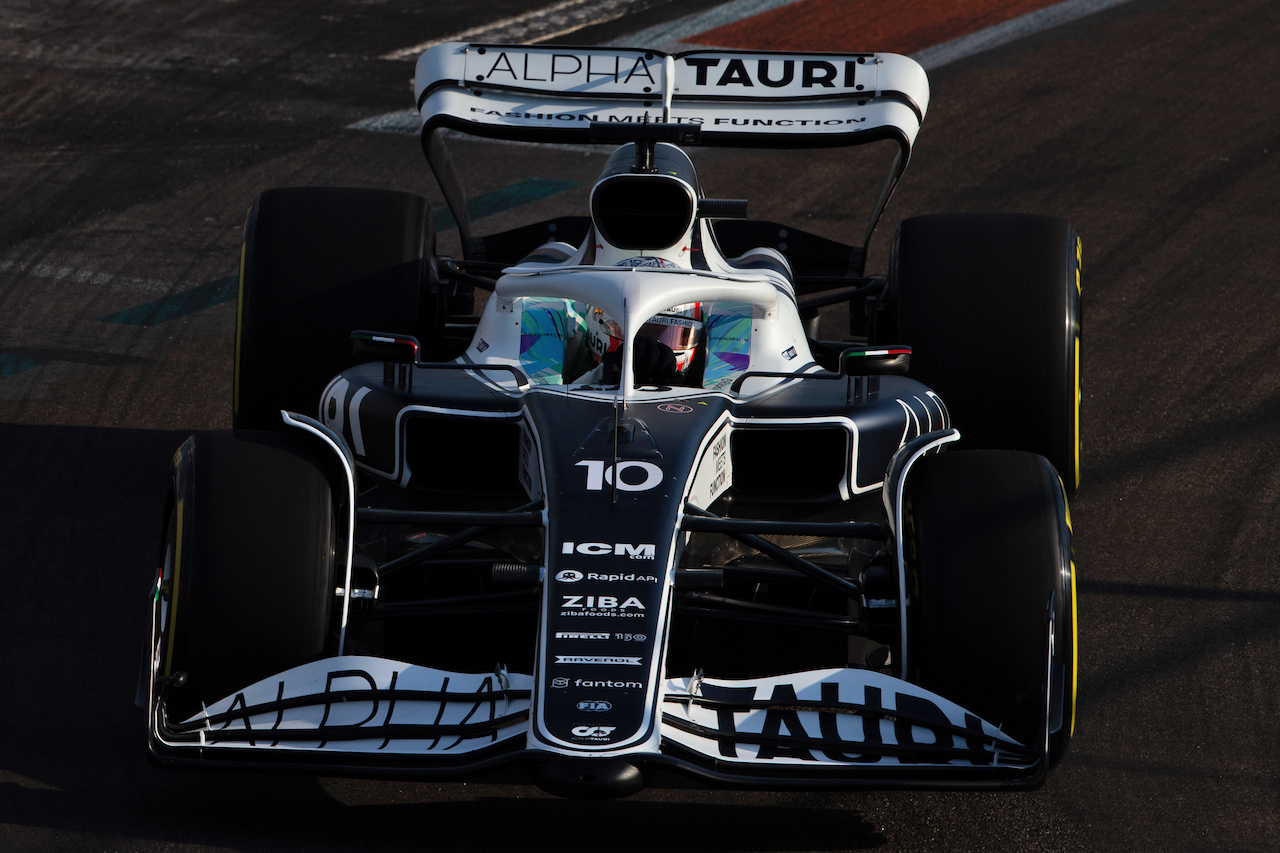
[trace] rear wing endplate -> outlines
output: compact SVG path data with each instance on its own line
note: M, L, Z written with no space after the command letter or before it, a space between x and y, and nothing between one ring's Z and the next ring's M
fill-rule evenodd
M701 146L800 148L846 146L887 139L897 141L900 151L872 218L873 225L905 166L928 105L929 91L926 73L913 59L895 54L843 54L700 50L674 54L634 48L503 45L452 42L438 45L425 52L417 62L415 92L423 124L423 146L461 231L465 251L471 241L463 199L436 131L449 128L473 135L530 142L589 143L591 122L622 123L668 122L698 125Z

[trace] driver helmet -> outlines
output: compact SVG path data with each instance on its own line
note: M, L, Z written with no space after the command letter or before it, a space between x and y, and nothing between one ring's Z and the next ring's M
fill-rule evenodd
M686 377L692 367L697 350L702 341L704 333L704 310L702 302L679 305L653 316L643 324L637 336L656 340L671 350L675 357L676 370L680 377ZM587 323L587 340L593 358L598 365L606 354L618 350L623 341L623 332L620 325L598 308L593 308Z
M682 377L687 376L692 366L697 349L702 340L704 328L702 303L698 302L677 306L650 318L640 329L639 335L657 340L671 349L675 355L678 374Z

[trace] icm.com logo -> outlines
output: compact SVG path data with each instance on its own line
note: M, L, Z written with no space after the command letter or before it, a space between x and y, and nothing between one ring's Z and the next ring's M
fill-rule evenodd
M569 541L563 541L561 554L565 555L600 556L625 556L633 560L654 560L656 548L654 544L644 544L589 542L576 543Z

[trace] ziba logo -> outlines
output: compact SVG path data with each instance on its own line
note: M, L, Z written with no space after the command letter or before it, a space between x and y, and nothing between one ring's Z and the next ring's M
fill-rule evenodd
M643 544L635 545L624 543L611 544L596 542L575 543L567 541L562 543L562 554L567 555L577 554L587 556L626 556L633 560L638 559L655 560L655 546L651 544Z
M645 610L644 606L636 596L629 597L620 604L618 598L614 596L599 596L563 595L562 607L569 609L617 609L624 610L630 608Z
M645 606L638 598L633 596L622 600L615 596L563 595L560 616L566 617L611 618L645 618Z

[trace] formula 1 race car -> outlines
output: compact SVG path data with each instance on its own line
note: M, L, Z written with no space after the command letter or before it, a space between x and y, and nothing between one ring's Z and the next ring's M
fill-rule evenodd
M502 771L564 796L627 796L669 770L710 784L748 788L1035 787L1066 750L1074 725L1076 632L1069 501L1079 482L1080 239L1066 222L1041 216L980 214L922 216L901 223L887 276L863 271L870 235L907 161L930 97L925 72L906 56L444 44L430 48L416 65L424 150L458 230L460 257L438 255L432 211L423 197L389 190L304 188L268 190L255 201L245 226L236 332L234 430L196 433L175 454L138 703L147 710L150 754L159 762L461 780ZM830 148L888 141L895 159L857 246L746 215L746 200L705 196L689 153L700 148ZM477 237L447 146L463 135L508 141L609 146L586 212ZM821 311L848 310L846 340L819 340Z

